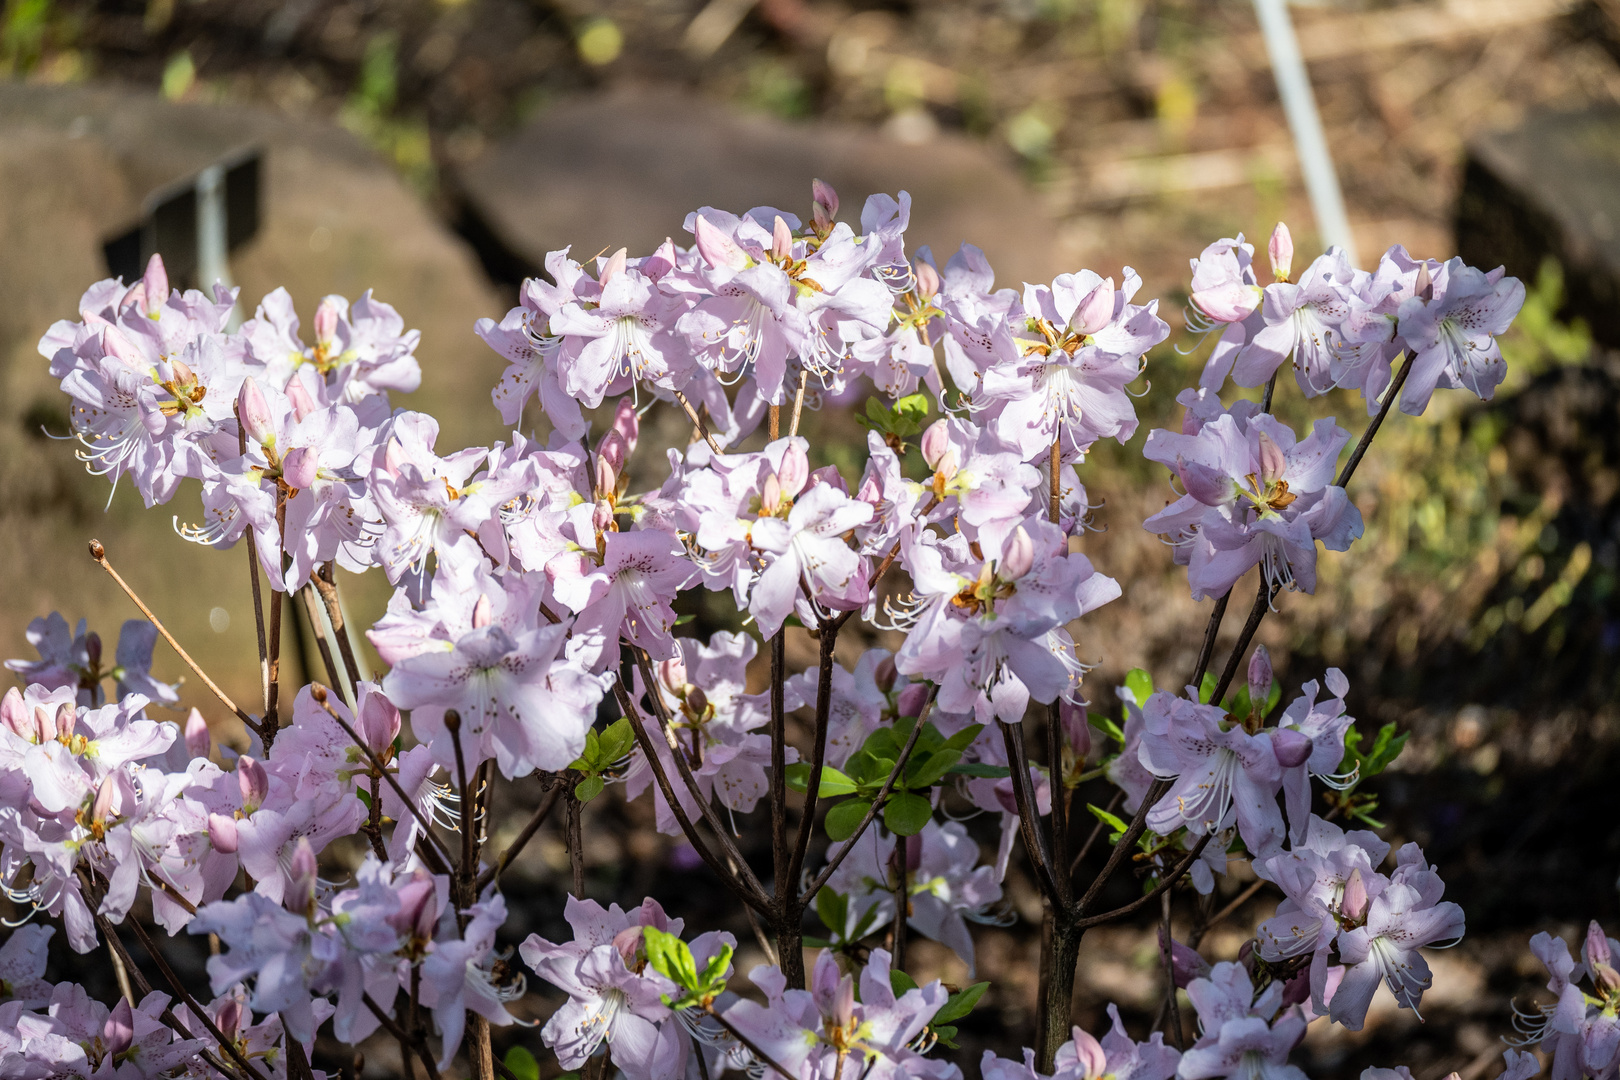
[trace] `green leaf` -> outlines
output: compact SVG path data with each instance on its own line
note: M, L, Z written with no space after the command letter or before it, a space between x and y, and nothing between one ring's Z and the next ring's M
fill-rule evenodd
M1235 694L1230 695L1225 707L1232 720L1240 723L1248 718L1253 710L1248 686L1244 684Z
M1007 766L999 766L982 763L958 763L946 771L950 774L980 778L993 778L997 779L1010 777L1011 771Z
M1114 838L1121 837L1128 828L1128 824L1124 820L1104 809L1092 804L1088 804L1088 810L1101 821L1111 827L1114 831Z
M965 1016L973 1009L990 985L988 980L972 984L957 992L950 995L946 1003L935 1015L932 1024L947 1023L957 1020Z
M880 907L876 904L869 906L855 927L850 933L847 941L852 942L857 942L866 936L878 924L881 911Z
M933 809L929 799L907 792L892 795L884 808L884 824L897 836L911 836L920 832L931 819Z
M978 724L971 724L943 742L944 747L964 751L969 747L983 730L984 725ZM935 730L932 724L927 724L927 729Z
M824 764L818 793L819 797L828 797L855 793L858 785L848 776L836 769ZM785 770L786 783L792 790L803 792L807 790L811 768L811 764L800 762L788 766Z
M937 1043L951 1049L959 1049L958 1045L954 1040L958 1030L954 1025L930 1025L929 1029L935 1036Z
M602 792L605 786L604 782L599 775L591 775L579 781L574 790L574 797L581 803L589 802Z
M846 800L834 806L828 811L825 821L825 828L829 838L835 841L847 840L853 835L871 806L871 801L857 798Z
M1132 693L1138 705L1143 705L1154 691L1154 684L1151 676L1145 669L1137 668L1128 672L1125 679L1125 685Z
M677 615L674 625L679 626L687 624L696 621L696 615L692 613Z
M369 792L362 788L356 787L356 793L360 800L369 812L371 805L371 801Z
M678 937L647 925L642 931L649 965L684 990L698 990L700 985L694 959L687 944Z
M604 765L617 761L629 753L634 744L635 739L629 720L622 717L608 726L602 733L599 740L600 762Z
M1219 680L1212 672L1206 672L1200 685L1199 692L1200 703L1208 704L1213 697Z
M719 950L710 960L700 977L700 988L704 993L717 992L717 988L723 989L727 971L730 967L734 948L728 944L721 943Z
M918 983L903 970L891 968L890 975L892 992L898 997L911 990L918 988Z
M503 1059L506 1069L518 1080L539 1080L540 1073L538 1062L529 1050L519 1045L514 1045L508 1050Z
M906 787L915 790L921 790L931 787L939 781L951 767L960 760L962 751L947 748L936 751L921 761L914 759L908 762L904 779Z
M819 920L837 937L841 937L847 929L848 897L828 887L823 887L815 897L816 910Z
M1111 739L1123 747L1126 741L1123 731L1119 724L1111 719L1099 714L1092 714L1091 719L1092 724L1107 735Z
M861 749L875 757L886 757L892 761L897 759L902 745L896 738L894 730L888 727L879 727L870 734L863 743Z

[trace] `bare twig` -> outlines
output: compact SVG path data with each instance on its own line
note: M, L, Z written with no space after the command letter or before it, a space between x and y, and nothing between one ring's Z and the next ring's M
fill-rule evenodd
M796 884L800 878L814 825L819 796L819 787L824 770L829 732L833 676L836 662L834 653L838 632L824 622L821 631L814 743L803 809L793 854L787 872L788 880Z
M1052 857L1041 834L1038 809L1029 786L1028 763L1024 746L1022 724L1010 724L997 720L1001 728L1009 763L1009 770L1019 818L1019 832L1042 893L1054 907L1066 902L1066 888L1060 890L1058 881L1052 872Z
M329 561L318 570L312 580L321 597L343 661L357 698L362 674L347 628L335 575L335 564Z
M1369 424L1336 481L1334 485L1345 489L1391 408L1398 398L1415 360L1415 352L1408 351L1405 360L1388 389L1378 412Z
M480 893L493 881L499 878L521 852L549 815L563 792L562 782L552 782L538 807L520 832L498 858L480 874L475 886L475 892Z
M1163 937L1162 957L1166 986L1166 1011L1168 1015L1168 1026L1172 1042L1178 1051L1184 1049L1182 1026L1172 959L1172 898L1169 889L1161 893Z
M1116 909L1094 916L1077 919L1076 927L1082 930L1121 918L1136 911L1169 889L1184 876L1212 839L1214 833L1206 833L1176 866L1162 874L1157 885L1147 893ZM1125 846L1122 840L1121 849Z
M1201 926L1195 927L1188 939L1188 946L1196 949L1207 931L1234 914L1240 907L1259 892L1266 883L1263 879L1256 879L1230 902L1212 916Z
M687 397L681 391L677 390L673 393L700 434L714 454L719 455L724 452L709 431L701 416L693 406Z

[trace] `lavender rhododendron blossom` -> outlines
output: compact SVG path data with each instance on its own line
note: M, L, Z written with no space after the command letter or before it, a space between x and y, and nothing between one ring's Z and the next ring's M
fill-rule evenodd
M1446 387L1490 397L1504 372L1497 342L1524 298L1514 279L1390 250L1367 272L1335 250L1309 260L1279 224L1260 257L1240 233L1193 259L1188 324L1213 342L1199 385L1179 392L1180 426L1148 435L1144 456L1175 471L1176 500L1146 522L1187 569L1193 598L1224 597L1255 567L1261 597L1230 658L1217 613L1185 697L1158 690L1091 613L1126 594L1096 536L1118 522L1117 480L1086 460L1099 438L1129 442L1168 327L1132 269L1009 287L972 243L945 259L909 246L910 194L875 194L841 220L838 193L816 180L806 216L773 207L698 209L654 251L551 252L505 316L472 328L508 365L490 397L504 428L487 443L450 444L437 419L391 400L422 385L418 332L379 298L326 296L304 319L279 288L233 330L234 290L176 291L156 255L138 282L99 281L38 342L89 472L133 485L148 506L198 497L171 517L179 537L223 551L246 542L257 680L210 673L152 617L124 622L116 644L54 612L31 622L0 698L0 876L12 929L0 946L0 1078L311 1080L357 1067L354 1049L382 1039L404 1075L477 1077L563 1070L644 1080L962 1078L962 1035L993 1043L979 1063L984 1080L1304 1080L1291 1057L1310 1025L1361 1027L1379 983L1415 1012L1432 978L1424 953L1460 938L1465 920L1421 850L1378 838L1369 789L1400 745L1394 726L1355 742L1341 669L1297 684L1260 649L1234 693L1216 674L1237 671L1278 589L1316 590L1318 549L1344 551L1364 528L1338 464L1351 433L1315 413L1302 439L1272 413L1285 362L1308 399L1336 386L1358 390L1384 424L1399 362L1407 413ZM1552 1056L1554 1080L1611 1080L1620 1058L1620 945L1594 924L1579 950L1539 935L1554 1001L1518 1015L1520 1035ZM1184 986L1194 1010L1162 1031L1127 1025L1116 1006L1100 1040L1069 1023L1089 927L1138 913L1166 926L1150 969L1164 1000ZM1033 1048L972 1014L1010 991L970 979L1006 970L978 927L1017 923L1037 949ZM1246 864L1277 905L1240 949L1213 935L1200 953L1167 932ZM106 945L132 983L112 1006L53 974ZM142 597L123 542L90 550L141 611L183 612L199 595ZM179 933L209 938L207 996L161 959ZM384 612L358 627L350 577L369 574L391 588ZM1085 682L1094 664L1130 670L1111 697ZM1537 1059L1510 1051L1506 1080L1531 1080ZM1122 865L1140 877L1138 900L1116 904ZM864 438L825 416L855 402ZM126 937L138 937L154 964L126 965ZM1129 619L1161 618L1133 592ZM1411 1080L1399 1065L1363 1080Z

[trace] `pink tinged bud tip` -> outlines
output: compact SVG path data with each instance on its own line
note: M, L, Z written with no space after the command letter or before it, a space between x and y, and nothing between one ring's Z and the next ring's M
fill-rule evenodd
M316 410L316 403L301 378L295 375L288 383L285 391L294 412L294 418L300 422ZM394 445L391 441L390 448Z
M1283 768L1295 768L1305 763L1309 758L1312 748L1312 742L1308 736L1293 728L1280 728L1272 733L1272 747L1278 762Z
M874 680L879 690L886 694L892 691L898 677L897 668L893 656L885 656L877 665L874 671Z
M303 491L313 486L318 477L318 455L316 449L309 447L299 447L287 453L282 460L283 478L290 488Z
M372 690L361 704L359 715L359 730L371 752L380 758L390 748L401 730L402 722L400 710L381 691Z
M1108 1074L1106 1054L1101 1046L1099 1041L1076 1025L1072 1030L1072 1037L1081 1076L1085 1080L1096 1080Z
M938 294L941 287L941 280L938 272L933 265L919 259L916 263L914 269L916 280L915 292L919 299L927 300Z
M1281 479L1286 468L1286 459L1282 450L1266 433L1260 432L1258 442L1258 452L1261 480L1268 485Z
M1113 278L1109 277L1098 284L1081 300L1072 318L1071 327L1084 335L1092 335L1105 328L1112 319L1115 305L1115 284Z
M1369 906L1369 899L1360 868L1355 868L1345 884L1339 912L1345 919L1358 924L1365 920Z
M932 424L924 431L920 441L920 450L928 468L937 470L940 462L950 447L949 433L947 421L941 418Z
M998 569L998 576L1007 581L1016 581L1028 574L1032 567L1035 553L1032 539L1021 524L1006 541Z
M1065 738L1076 758L1082 761L1088 756L1092 748L1092 738L1087 711L1085 706L1066 701L1059 700L1059 714Z
M144 290L144 311L150 316L155 316L170 294L170 284L161 255L154 253L150 258L142 279Z
M598 498L606 498L615 494L617 490L619 465L613 461L613 454L605 453L597 456L595 460L594 476L593 480Z
M619 399L611 430L618 434L624 443L626 460L634 452L639 436L639 418L633 401L629 396Z
M0 722L15 734L26 740L32 741L35 734L35 730L29 716L26 704L19 690L14 686L6 691L0 699Z
M1294 247L1290 232L1285 223L1279 222L1272 233L1268 246L1272 272L1274 279L1279 282L1285 282L1291 280L1291 265L1294 252Z
M198 709L192 708L184 724L183 737L188 753L194 758L208 758L211 748L210 733L206 721Z
M903 847L905 866L908 874L913 874L920 868L922 849L920 838L913 836L896 838Z
M208 820L208 834L210 843L215 850L223 854L235 854L238 849L238 831L235 819L219 813L210 813Z
M600 499L593 505L592 518L592 527L598 534L610 531L613 525L615 516L613 504L606 499Z
M244 380L238 395L237 406L237 415L243 429L250 438L262 445L273 445L275 440L274 423L267 402L255 380L250 376Z
M119 774L113 773L104 778L98 787L93 801L91 819L95 822L105 822L112 813L117 794L117 778Z
M268 776L262 764L250 756L242 755L238 760L237 773L239 788L244 804L244 812L250 814L261 806L268 794Z
M790 258L792 253L793 239L791 230L782 217L777 216L773 223L772 253L778 260L785 260Z
M1262 709L1270 694L1274 674L1268 650L1263 644L1255 649L1248 666L1247 677L1251 702L1256 712Z
M909 683L899 693L896 705L898 715L902 717L916 717L920 716L929 696L929 687L924 683Z
M289 862L288 873L295 890L300 891L307 889L312 897L317 873L317 862L316 857L307 837L299 836Z
M694 229L696 246L706 262L718 269L742 270L747 266L748 257L735 242L700 214L696 217Z
M58 706L55 716L55 735L60 738L68 738L73 734L76 725L77 713L75 706L64 703Z
M688 681L687 669L682 656L678 652L674 657L658 662L655 669L661 685L673 694L680 695Z
M637 955L641 949L643 941L643 927L638 925L629 927L615 935L612 941L613 948L619 953L626 967L633 971L636 967Z
M1427 262L1420 265L1414 286L1414 294L1425 303L1432 301L1434 294L1432 276Z
M475 603L471 620L473 629L479 629L489 626L492 621L492 604L488 594L481 594Z
M602 266L598 280L600 285L605 288L612 280L624 272L627 260L627 248L621 247L610 256Z
M1600 964L1609 965L1613 960L1607 936L1597 921L1593 920L1589 924L1584 947L1586 963L1593 968Z
M341 298L330 294L321 301L314 316L314 332L318 343L324 344L332 341L336 336L339 320Z
M43 707L36 706L32 715L33 727L30 737L32 741L41 744L53 741L56 737L56 731L55 724L51 717Z
M774 515L780 507L782 499L782 485L776 474L773 473L767 476L762 486L761 501L762 512L767 515Z
M1264 293L1258 286L1236 283L1230 283L1192 293L1190 299L1199 312L1215 322L1224 323L1241 322L1258 309Z
M1193 948L1172 938L1169 942L1170 958L1172 975L1177 987L1184 989L1196 979L1208 977L1212 969L1211 965ZM1159 938L1161 950L1165 945L1166 936L1162 926L1159 931Z
M103 654L103 646L101 638L97 632L91 631L86 635L86 655L89 665L93 668L99 668Z
M243 1007L240 1001L233 997L225 1000L220 1006L214 1018L215 1024L227 1040L234 1040L240 1028L243 1015Z
M839 207L839 199L835 190L823 180L815 179L812 183L812 192L817 223L829 224L836 215Z
M132 1046L134 1037L133 1012L129 999L121 996L118 1003L111 1011L104 1025L103 1038L107 1055L113 1057L124 1053Z
M147 367L145 359L120 329L114 326L108 325L103 329L102 346L107 354L133 368L142 369Z
M783 497L792 498L800 494L809 478L809 463L805 448L796 441L791 441L784 451L781 463L777 471L777 476Z

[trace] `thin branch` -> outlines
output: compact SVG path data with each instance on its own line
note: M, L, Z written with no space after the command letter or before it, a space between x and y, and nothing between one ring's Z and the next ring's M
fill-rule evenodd
M257 636L264 715L268 724L271 716L270 667L267 648L266 629L261 588L257 544L253 528L244 529ZM246 456L246 428L242 425L238 414L239 454Z
M1212 916L1201 927L1195 927L1188 940L1188 946L1196 949L1207 931L1233 914L1245 903L1259 892L1266 883L1263 879L1257 879L1242 891L1230 902Z
M680 390L675 390L674 395L692 421L695 427L714 454L719 455L724 452L711 434L702 418L685 395Z
M1208 621L1203 641L1192 676L1187 685L1199 686L1211 662L1219 631L1229 604L1231 593L1230 587L1227 592L1221 595L1217 600Z
M263 739L262 725L238 706L201 668L112 566L100 541L93 538L89 543L89 554L106 571L177 653L181 658L223 704L252 730L258 731Z
M345 682L338 667L325 631L312 581L299 590L308 620L326 671L330 685L338 690L352 710L357 708L357 690Z
M829 732L833 677L836 664L834 653L838 632L823 622L820 638L820 652L813 752L803 808L795 846L788 870L788 880L796 884L800 879L814 825L819 796L819 787L824 770Z
M801 371L801 375L795 396L791 417L789 433L790 437L798 435L802 411L809 374L807 370Z
M1166 984L1166 1007L1171 1040L1178 1051L1184 1050L1182 1026L1172 959L1172 894L1167 890L1161 893L1163 936L1162 958Z
M1082 930L1121 918L1138 910L1176 884L1201 854L1213 837L1214 833L1206 833L1179 863L1167 873L1162 875L1158 884L1142 896L1114 910L1094 916L1078 919L1075 925L1077 929Z
M1040 833L1038 809L1029 785L1028 762L1024 746L1022 724L1010 724L999 721L1009 762L1009 770L1019 818L1019 829L1027 855L1032 865L1041 891L1054 906L1062 905L1066 899L1051 871L1051 856Z
M780 627L770 642L770 685L769 690L771 758L770 795L771 834L776 896L779 902L790 895L797 884L788 880L789 851L786 832L786 789L785 666L785 630Z
M555 806L563 791L561 782L553 782L538 807L518 835L493 863L481 873L475 884L475 893L481 894L488 885L500 877L539 829Z
M896 843L892 859L895 864L896 877L893 892L895 911L892 924L891 965L893 970L904 971L906 956L906 931L909 912L909 875L908 868L910 836L895 836Z
M570 780L564 779L566 840L571 872L571 885L574 897L584 900L584 869L581 803L574 793Z
M329 561L317 571L312 580L321 597L341 655L350 680L358 697L362 673L348 633L335 574L335 564Z
M882 808L898 778L903 772L931 711L939 688L931 685L929 695L893 768L856 829L831 858L826 866L798 900L799 905L805 905L812 901L851 851Z
M1099 818L1081 849L1071 861L1068 872L1071 877L1073 876L1099 838L1106 823ZM1109 803L1105 809L1111 814L1115 812L1125 796L1124 790L1116 790Z
M1171 786L1170 780L1158 779L1151 785L1119 842L1115 844L1103 869L1088 887L1075 906L1075 916L1082 916L1090 907L1144 830L1146 819L1150 810Z
M1415 352L1408 351L1405 360L1387 391L1385 398L1378 412L1368 426L1341 473L1334 485L1345 489L1392 406L1398 398L1415 360Z
M1278 590L1265 576L1262 568L1261 578L1254 606L1229 656L1226 666L1210 700L1218 705L1233 681L1249 644L1266 614Z
M363 992L363 1002L385 1029L389 1031L401 1045L402 1055L402 1065L409 1076L412 1072L409 1062L410 1055L414 1054L423 1064L431 1080L439 1080L435 1063L424 1039L419 1033L414 1037L403 1029L369 994Z

